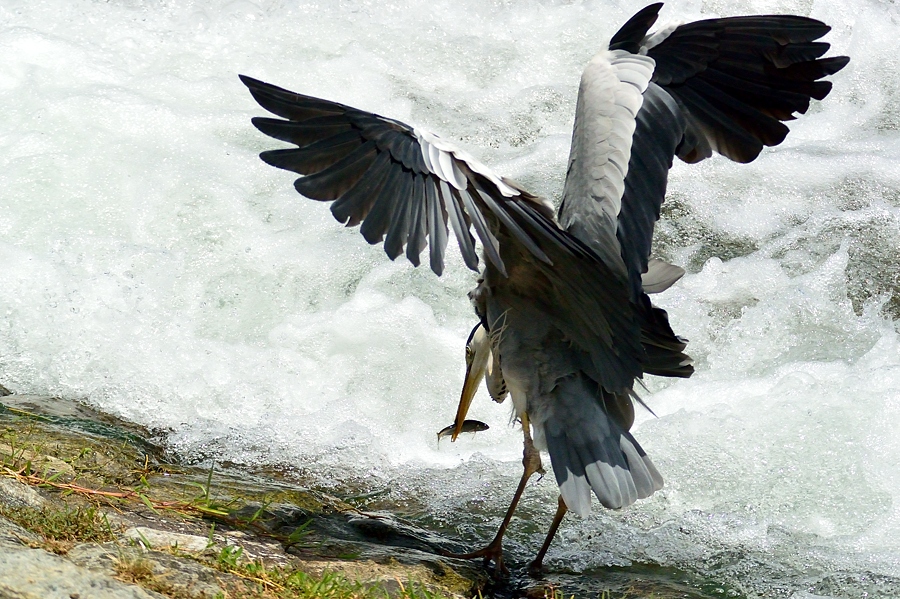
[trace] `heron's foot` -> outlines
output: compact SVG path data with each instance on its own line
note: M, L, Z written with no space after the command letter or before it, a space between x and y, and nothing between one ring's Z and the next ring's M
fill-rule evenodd
M529 564L527 571L529 576L533 578L543 578L543 556L539 556Z
M490 544L483 548L469 553L457 554L445 551L441 551L443 556L459 559L474 559L483 558L483 562L486 567L492 561L495 565L495 573L498 577L502 576L506 576L510 573L503 561L502 542L502 538L495 538Z

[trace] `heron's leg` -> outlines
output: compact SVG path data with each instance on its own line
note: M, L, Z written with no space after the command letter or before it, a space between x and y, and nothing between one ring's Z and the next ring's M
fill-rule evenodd
M543 559L555 535L560 524L568 509L562 496L560 495L558 501L558 508L545 540L534 560L529 566L529 573L536 574L541 571Z
M498 571L509 572L503 563L502 544L502 538L510 522L527 483L531 476L536 473L544 473L539 452L535 447L531 436L527 415L523 415L522 422L524 437L523 463L524 471L506 514L494 538L486 547L470 553L462 554L445 553L446 556L464 559L484 558L485 564L492 561L496 564Z

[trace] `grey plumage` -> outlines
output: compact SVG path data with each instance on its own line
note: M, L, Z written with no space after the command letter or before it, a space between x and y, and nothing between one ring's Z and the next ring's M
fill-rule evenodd
M648 497L663 486L663 479L638 443L622 425L603 408L603 401L585 402L583 398L592 391L593 382L581 375L577 374L560 381L557 387L552 390L552 402L547 402L548 410L544 426L544 434L558 484L570 510L579 514L590 513L590 495L592 490L604 507L616 509L629 505L638 499ZM579 424L585 420L592 423L591 429Z

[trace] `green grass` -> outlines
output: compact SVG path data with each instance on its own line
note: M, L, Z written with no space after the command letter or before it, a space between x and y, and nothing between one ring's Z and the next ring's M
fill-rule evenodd
M231 587L221 599L236 597L251 599L386 599L390 597L401 599L444 599L447 595L433 592L424 586L413 582L402 583L398 579L396 587L390 595L382 584L366 584L350 580L338 573L325 572L320 576L311 575L302 571L276 568L267 568L258 561L234 567L230 567L224 570L243 579L240 588Z
M28 507L9 507L0 505L0 515L37 534L44 538L43 547L55 553L65 554L74 544L86 542L100 543L114 540L116 538L106 518L94 507L78 507L59 510L47 508L40 510Z

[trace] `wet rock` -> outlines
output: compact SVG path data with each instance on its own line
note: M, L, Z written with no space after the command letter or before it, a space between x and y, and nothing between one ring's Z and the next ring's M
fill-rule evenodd
M395 560L387 559L383 564L370 560L337 562L333 561L304 561L300 569L314 575L320 575L326 571L339 573L352 580L356 580L368 585L379 585L392 597L402 594L404 589L402 581L411 581L433 593L449 594L455 597L469 597L472 585L470 580L438 562L427 564L403 564Z
M716 581L702 579L696 576L674 568L641 564L634 564L627 567L617 567L611 566L577 574L555 574L546 580L532 579L521 582L521 595L530 599L542 599L559 595L566 597L586 597L598 595L597 588L603 589L602 596L611 599L644 599L650 597L657 599L717 599L724 596L739 598L744 596L731 589L723 589Z
M54 398L29 395L13 395L1 398L0 406L0 453L9 456L6 466L18 468L29 466L28 470L45 478L55 476L55 482L79 482L88 486L102 486L110 484L121 484L133 481L135 471L151 461L155 463L163 458L164 453L159 447L148 441L149 433L141 428L101 414L74 402Z
M315 578L330 572L397 597L410 585L423 588L436 597L472 597L483 589L488 576L477 564L441 557L440 551L452 545L447 539L400 520L388 513L364 513L330 496L301 487L289 481L215 465L214 470L167 462L165 452L149 440L148 432L70 401L34 396L8 396L0 400L0 443L16 447L19 454L5 465L35 473L27 480L46 489L40 493L14 479L0 476L0 505L37 511L28 518L40 518L43 511L83 509L100 502L99 521L106 537L119 536L117 542L101 542L104 538L45 539L11 523L0 529L0 586L14 570L43 572L40 581L31 578L0 589L0 597L69 597L69 591L81 597L161 597L157 592L180 597L240 596L248 581L233 574L250 561L261 567L303 572ZM89 592L70 587L71 580L95 585ZM26 564L20 553L32 551L40 563ZM132 595L102 594L114 587ZM47 547L62 555L51 554L39 547ZM5 545L16 546L16 551L6 552ZM137 583L143 591L120 580ZM50 588L67 589L60 595Z
M32 450L24 448L18 448L0 441L0 455L14 456L15 460L22 463L28 463L31 471L40 472L44 477L55 476L59 478L61 475L64 480L71 480L74 476L75 472L73 467L64 461L52 456L42 454Z
M145 546L149 549L172 549L188 553L199 553L204 551L209 544L209 540L204 537L154 529L146 527L136 527L126 530L123 536L127 539Z
M0 550L15 549L20 548L23 544L34 545L38 544L42 540L39 536L34 534L18 525L0 516Z
M71 599L81 597L95 599L164 599L163 595L121 582L106 574L94 572L78 566L66 559L30 545L38 543L40 539L4 518L0 518L0 596L18 599Z

